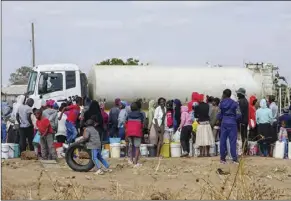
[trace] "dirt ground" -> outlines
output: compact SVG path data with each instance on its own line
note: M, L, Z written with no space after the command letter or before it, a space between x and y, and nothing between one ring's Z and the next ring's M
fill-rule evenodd
M51 165L45 168L40 161L27 161L18 159L2 160L2 199L85 199L89 200L110 199L149 199L156 200L163 199L167 200L172 199L261 199L291 199L291 160L282 160L270 158L252 157L246 157L240 165L230 164L223 165L219 163L219 157L213 157L209 158L184 158L154 159L145 158L141 159L143 166L137 169L128 166L126 159L109 159L113 172L98 176L93 174L95 172L80 173L72 171L66 164L64 160L60 160L57 165ZM217 173L217 168L221 168L224 173L223 175Z

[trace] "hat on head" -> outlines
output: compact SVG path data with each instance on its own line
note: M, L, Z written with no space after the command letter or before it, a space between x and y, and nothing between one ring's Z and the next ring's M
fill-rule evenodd
M244 88L240 88L235 92L238 94L240 94L246 96L246 90Z

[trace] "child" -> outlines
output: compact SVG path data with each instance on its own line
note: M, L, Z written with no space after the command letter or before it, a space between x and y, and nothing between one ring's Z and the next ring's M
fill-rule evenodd
M143 123L144 119L143 115L140 111L138 107L138 104L134 102L134 103L131 104L131 112L128 113L126 124L126 137L128 138L129 142L129 147L131 155L130 157L129 164L134 164L134 167L138 167L142 165L138 162L138 161L140 153L140 149L139 149L141 142L142 137L143 135L142 131L143 127ZM135 160L133 160L134 155L133 150L135 147Z
M100 136L98 132L95 128L95 123L92 119L88 119L86 122L86 128L83 135L83 140L88 142L86 143L87 149L91 150L91 153L92 159L97 169L96 175L101 175L105 173L103 172L110 172L113 170L109 169L109 165L103 157L102 158L101 151L101 146ZM99 162L100 161L105 168L103 171Z
M286 128L286 126L284 120L281 124L280 130L278 136L278 138L280 142L284 142L285 143L284 158L287 159L288 155L288 134Z
M43 160L47 160L48 159L52 160L56 160L56 153L55 149L53 145L54 141L54 135L53 137L54 132L51 126L50 122L47 118L42 115L42 111L40 110L36 110L35 113L37 119L36 124L36 125L41 136L40 137L41 153Z
M61 119L59 120L58 118L58 122L57 133L55 134L57 142L61 143L65 143L66 141L66 124L65 126L66 122L67 116L66 114L63 114ZM59 117L62 111L67 105L66 103L62 103L59 109L58 116Z

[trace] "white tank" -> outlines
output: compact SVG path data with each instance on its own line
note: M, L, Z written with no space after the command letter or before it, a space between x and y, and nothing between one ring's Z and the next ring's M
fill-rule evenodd
M262 93L262 76L246 68L232 67L217 67L213 68L209 67L185 67L181 66L175 67L149 66L93 66L89 74L89 89L90 97L94 98L95 100L106 99L106 101L111 102L117 97L127 101L132 101L141 98L146 100L155 99L162 97L169 99L177 98L184 102L191 100L191 95L193 91L217 97L221 97L223 89L230 88L234 94L238 88L242 87L246 89L247 95L253 95L260 96Z

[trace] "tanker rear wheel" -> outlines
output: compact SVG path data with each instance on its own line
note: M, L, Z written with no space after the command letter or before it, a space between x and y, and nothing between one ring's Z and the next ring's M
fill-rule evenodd
M86 149L85 145L76 143L75 143L68 147L65 157L67 165L73 170L79 172L87 172L94 168L94 163L91 158L91 152L87 149ZM75 159L79 160L79 153L81 152L85 153L84 152L88 154L88 162L85 164L79 164Z

